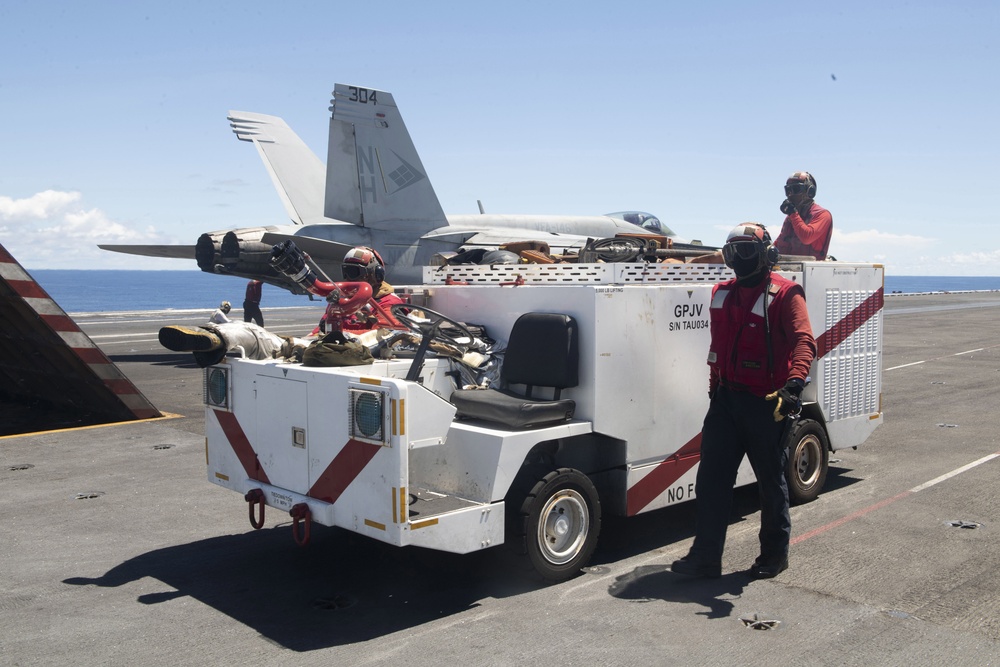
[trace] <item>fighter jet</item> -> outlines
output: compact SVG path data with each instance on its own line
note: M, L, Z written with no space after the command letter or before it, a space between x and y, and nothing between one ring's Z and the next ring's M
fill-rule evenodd
M340 262L349 248L362 244L377 249L386 263L387 279L396 284L420 284L422 267L456 252L478 248L494 248L513 241L545 241L554 253L582 249L588 240L644 231L682 240L650 213L627 211L598 216L508 215L481 213L445 216L392 95L384 91L336 83L332 99L326 167L280 117L231 110L228 118L238 139L254 143L285 206L292 224L203 233L195 246L99 245L105 250L157 257L194 258L203 271L263 280L297 293L302 289L268 265L272 246L289 238L308 255L314 266L335 280L340 279Z

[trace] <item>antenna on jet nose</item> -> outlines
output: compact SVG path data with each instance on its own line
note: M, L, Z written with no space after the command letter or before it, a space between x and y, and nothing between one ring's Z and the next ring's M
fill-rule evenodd
M480 212L480 214L485 214L485 211L482 203L481 200L477 200L478 207Z

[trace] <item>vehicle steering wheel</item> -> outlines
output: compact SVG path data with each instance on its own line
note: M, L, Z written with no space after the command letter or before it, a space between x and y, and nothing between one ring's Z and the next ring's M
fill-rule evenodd
M421 335L421 341L405 379L409 381L417 381L427 350L432 340L436 339L463 349L473 340L473 336L464 325L440 313L424 307L417 308L410 304L393 304L390 308L391 313L395 319L412 331ZM419 310L429 318L427 322L421 322L411 318L409 313L414 310ZM442 323L448 323L457 329L461 335L457 336L441 330ZM459 342L462 337L468 338L468 343Z

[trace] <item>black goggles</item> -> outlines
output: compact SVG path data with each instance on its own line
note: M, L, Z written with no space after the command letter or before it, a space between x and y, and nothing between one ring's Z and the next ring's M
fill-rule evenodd
M356 264L344 264L342 267L342 272L345 279L351 281L358 281L364 278L367 268Z
M759 253L759 243L754 241L737 241L733 242L728 242L724 245L722 250L724 259L728 264L737 258L746 260L755 258Z
M798 194L802 194L807 192L810 186L808 183L802 182L795 182L797 183L787 184L784 186L785 194L788 195Z

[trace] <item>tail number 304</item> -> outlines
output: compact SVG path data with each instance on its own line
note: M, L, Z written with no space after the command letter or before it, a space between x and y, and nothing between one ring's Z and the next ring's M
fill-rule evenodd
M351 86L353 87L349 87L349 101L365 104L370 103L374 105L377 104L376 91Z

